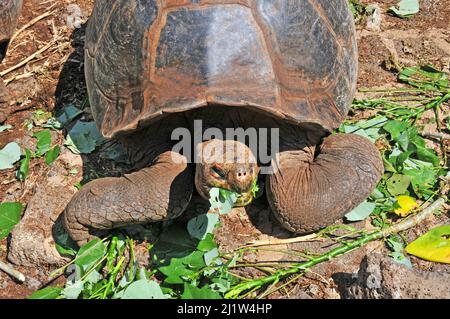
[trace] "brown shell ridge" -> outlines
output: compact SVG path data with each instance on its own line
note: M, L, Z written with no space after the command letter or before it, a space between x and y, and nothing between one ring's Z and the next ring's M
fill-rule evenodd
M342 38L338 37L333 28L331 23L327 17L321 5L314 0L307 0L310 4L316 11L318 15L318 19L319 17L323 22L335 41L339 49L339 56L336 58L342 58L343 47L342 42Z
M259 16L255 13L256 9L254 3L250 9L253 18L259 30L260 35L262 39L262 42L267 52L270 59L271 66L276 84L276 102L275 104L279 106L283 101L281 92L279 76L274 62L276 58L274 55L273 50L270 48L268 39L267 38L269 33L264 26Z
M192 0L177 0L164 0L163 10L167 12L171 12L176 10L180 8L195 9L201 8L205 8L217 5L240 5L244 6L248 8L252 8L254 1L250 0L204 0L198 4L192 3Z
M166 23L167 14L164 7L166 1L162 0L156 0L158 9L156 18L155 19L147 32L144 33L144 41L148 43L148 45L146 49L149 55L148 68L148 72L147 81L153 82L155 79L156 68L157 50L158 45L162 29L160 26L162 22Z
M107 73L115 68L104 67L119 62L123 57L104 43L121 43L121 38L114 38L115 16L120 17L123 7L127 13L141 15L138 9L142 7L134 1L117 0L99 10L98 21L102 20L102 25L96 28L97 37L90 39L91 44L86 51L87 58L96 61L88 66L92 79L92 89L97 91L96 101L101 101L96 110L103 135L110 137L126 134L144 125L148 125L170 113L177 113L213 105L237 106L251 109L300 125L314 125L328 131L336 128L345 116L353 92L355 67L353 60L354 43L348 13L343 10L335 13L321 0L304 0L301 4L310 15L307 20L296 16L303 12L295 10L297 2L285 1L280 14L275 11L273 17L269 1L260 7L258 1L244 0L208 0L198 1L176 0L151 0L151 13L145 13L145 28L138 18L129 28L133 33L133 37L123 37L128 42L123 52L137 52L138 59L123 59L138 67L121 69L117 76ZM228 10L229 6L241 7L239 11L246 11L245 20L259 51L250 57L258 61L264 61L264 72L257 72L250 68L246 71L252 81L246 81L244 86L238 84L248 77L242 77L240 81L233 81L240 71L215 73L199 64L176 64L170 58L158 60L179 46L166 45L172 34L183 45L183 39L189 39L189 33L173 28L181 23L180 30L203 15L189 12L218 6L220 11L223 4L223 10ZM241 33L242 23L236 15L232 23L241 26L230 30ZM199 39L208 25L196 23ZM200 53L198 61L203 61L203 56L210 48L205 45ZM95 54L111 52L111 59L104 59ZM127 19L119 19L123 29L127 30ZM343 9L344 0L336 7ZM183 19L184 15L196 17ZM195 48L195 42L190 41L190 45ZM308 42L313 47L308 51ZM298 52L298 59L292 56ZM210 54L220 54L212 50Z
M341 121L344 120L345 116L345 114L343 114L337 106L334 100L328 91L324 95L326 96L330 103L330 106L333 107L334 111L335 111L334 113L339 117Z
M114 1L114 4L113 2L112 7L106 19L105 20L103 27L99 35L94 48L94 53L90 56L95 56L100 45L98 44L101 43L104 35L110 24L110 22L111 18L118 6L119 2L121 2L120 0L118 1Z

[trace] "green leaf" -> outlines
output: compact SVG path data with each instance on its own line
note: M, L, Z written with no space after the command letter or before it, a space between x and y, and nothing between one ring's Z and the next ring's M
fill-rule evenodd
M405 266L410 269L414 268L413 267L411 262L409 258L404 255L403 253L399 252L393 252L389 254L392 258L393 256L394 261Z
M395 165L396 165L398 171L401 167L403 167L405 161L409 159L410 157L414 152L412 151L404 151L404 152L400 154L400 155L396 157Z
M252 192L253 198L258 198L261 194L263 191L263 189L259 187L258 183L258 179L255 179L252 184Z
M0 151L0 170L13 168L13 164L17 162L21 157L22 153L21 152L20 146L16 143L12 142L8 144L1 150Z
M150 252L154 258L155 258L161 263L168 263L171 258L177 258L181 257L186 256L195 251L199 241L191 237L187 231L186 227L178 224L175 224L165 229L156 243L152 248Z
M95 122L84 122L78 121L74 126L69 132L64 143L73 153L78 154L88 154L94 151L99 142L103 139L97 128Z
M63 125L58 121L54 118L53 117L49 119L48 120L45 124L42 125L43 128L48 128L56 130L59 130L63 128Z
M184 290L181 298L184 299L222 299L222 297L216 292L211 289L207 286L205 286L201 288L196 287L187 283L184 283Z
M142 279L144 280L139 280L134 282L127 287L124 292L121 298L124 299L167 299L167 296L163 294L160 286L156 282L146 279Z
M413 16L418 13L420 9L419 2L418 0L402 0L398 3L397 7L393 7L395 6L389 8L389 11L393 13L397 16L401 18L408 18Z
M51 134L49 130L45 130L43 131L35 132L33 136L38 140L36 146L37 148L36 152L37 156L41 156L43 155L50 150L51 146Z
M421 89L434 90L439 89L447 89L449 85L448 75L444 72L437 70L431 66L427 65L419 68L417 67L408 67L402 70L399 74L399 80L408 83L408 84Z
M389 248L392 252L388 255L392 257L393 257L394 261L400 264L404 265L410 269L412 269L412 265L410 260L403 254L404 246L402 239L399 236L395 235L391 235L386 239L386 243Z
M21 160L19 169L16 174L16 177L21 181L25 181L25 180L28 175L29 171L29 167L31 156L31 152L27 147L25 150L25 157Z
M4 238L11 232L14 227L20 220L21 215L23 208L22 204L18 202L5 202L0 204L0 240Z
M405 249L409 254L413 255L426 260L443 263L450 263L450 225L445 225L434 228L408 245Z
M416 195L421 198L425 195L430 195L434 192L433 188L437 182L437 177L438 175L436 170L432 168L422 166L417 168L413 169L408 168L404 170L404 174L411 177L411 185Z
M403 132L402 132L397 140L397 142L400 147L403 151L407 151L409 147L410 143L410 133L407 131Z
M386 243L389 248L394 252L402 252L404 248L404 245L400 237L396 235L391 235L386 239Z
M409 176L404 175L400 174L394 174L386 181L387 188L390 194L394 196L404 194L407 190L409 186L411 181L411 177Z
M186 277L194 274L195 272L194 270L190 269L184 264L182 259L177 258L173 258L168 266L159 267L159 271L166 276L165 283L172 284L182 284L184 281L184 277Z
M60 116L57 117L57 121L63 126L69 123L77 117L83 113L83 111L79 109L72 105L66 105L68 106L64 107L63 112Z
M209 201L210 203L210 210L214 212L218 212L220 214L228 214L232 209L238 197L238 194L224 189L216 188L211 188L209 193L210 197Z
M49 120L52 116L51 112L47 112L41 109L39 109L33 112L33 121L36 126L40 126L42 125Z
M382 157L384 166L386 172L390 172L395 173L398 171L396 169L390 161L386 159L385 155L383 153Z
M359 205L351 211L345 215L346 219L349 221L358 221L365 220L374 210L377 204L366 201L365 201Z
M35 292L30 296L26 299L57 299L60 295L62 291L62 288L56 287L48 287L44 288Z
M205 252L195 251L190 254L182 258L172 258L169 265L158 268L160 272L168 277L163 282L170 284L180 284L184 282L188 277L193 275L204 267L206 266L203 256Z
M214 263L216 265L220 265L221 263L220 259L218 258L219 256L219 252L217 248L215 248L205 253L204 256L204 261L207 266L209 266Z
M401 122L396 120L392 120L388 122L383 126L383 129L389 133L394 141L397 141L400 136L400 134L408 128L409 124L406 122Z
M60 153L60 149L59 145L56 145L54 148L47 152L47 153L45 157L45 163L48 165L50 165L56 160Z
M340 131L347 134L354 134L362 136L367 138L374 142L380 137L380 130L383 126L388 120L386 117L382 116L382 117L377 116L373 118L368 120L361 120L351 125L344 124L340 126Z
M55 245L57 250L61 255L66 256L75 256L77 252L78 248L76 242L71 239L67 232L66 233L64 229L58 230L55 236Z
M0 127L0 132L6 131L11 129L14 128L10 125L3 125L1 126Z
M200 251L207 252L215 248L217 248L217 244L215 243L213 234L209 233L211 234L207 234L203 240L198 243L197 249Z
M423 147L419 146L415 146L417 147L417 151L416 149L418 159L424 161L432 163L435 166L439 166L439 162L440 162L439 158L433 150Z
M103 278L101 274L95 270L93 270L86 276L85 281L85 282L93 284L98 283Z
M208 234L212 233L215 227L219 220L219 215L211 213L200 215L190 220L187 225L187 229L190 235L196 239L203 240L206 236Z
M64 298L69 299L77 299L81 293L83 289L84 285L82 281L80 280L79 280L74 283L68 282L67 281L67 286L62 290L61 294Z
M205 266L205 263L203 258L204 254L204 252L198 251L194 251L194 252L187 256L180 259L183 263L184 264L191 269L199 269Z
M78 252L75 260L75 264L81 267L85 271L86 271L99 261L104 255L106 251L106 246L100 239L96 238L79 248L81 249Z

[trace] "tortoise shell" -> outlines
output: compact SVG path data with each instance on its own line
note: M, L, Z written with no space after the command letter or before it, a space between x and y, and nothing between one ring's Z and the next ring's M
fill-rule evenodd
M22 7L22 0L0 0L0 63L4 57L9 41L16 27L18 18Z
M119 0L115 1L97 1L87 28L85 56L85 66L88 91L94 117L103 135L109 137L132 131L168 113L181 112L205 106L212 107L216 105L250 107L297 124L315 124L328 131L338 127L346 115L355 91L357 75L357 49L354 22L346 0Z

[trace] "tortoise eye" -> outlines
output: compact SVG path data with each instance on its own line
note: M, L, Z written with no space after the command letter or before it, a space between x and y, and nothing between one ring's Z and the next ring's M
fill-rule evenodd
M211 171L216 175L218 175L215 177L225 178L226 176L225 172L219 167L217 165L213 165L215 166L212 166Z

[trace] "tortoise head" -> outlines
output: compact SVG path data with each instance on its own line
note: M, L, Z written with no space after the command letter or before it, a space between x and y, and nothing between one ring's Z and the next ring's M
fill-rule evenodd
M249 205L253 199L253 185L257 178L260 170L255 157L249 147L239 141L214 139L197 145L197 153L199 160L196 167L195 184L198 192L203 198L208 199L210 190L215 187L233 191L239 195L234 207Z

